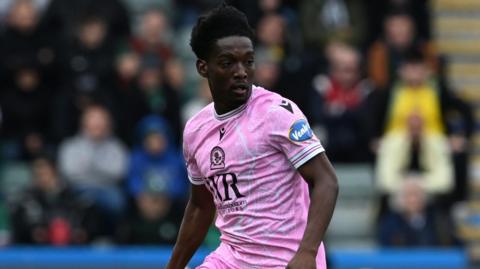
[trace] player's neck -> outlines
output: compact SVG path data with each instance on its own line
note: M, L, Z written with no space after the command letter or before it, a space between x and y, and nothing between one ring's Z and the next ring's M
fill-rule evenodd
M220 102L214 102L214 108L217 115L223 115L235 110L244 105L246 102L236 104L232 105L233 104L227 104Z

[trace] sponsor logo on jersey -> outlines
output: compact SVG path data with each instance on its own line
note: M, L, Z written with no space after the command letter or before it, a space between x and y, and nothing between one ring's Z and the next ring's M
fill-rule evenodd
M300 119L293 123L291 127L290 128L288 138L292 141L300 142L305 141L313 137L313 132L310 127L308 123L305 119Z
M233 173L222 173L214 175L205 178L207 189L208 187L214 196L220 201L227 201L232 200L233 197L232 194L237 198L245 197L239 190L237 186L238 180L237 176ZM233 193L229 190L232 189ZM222 191L223 188L223 193Z
M239 180L235 173L220 173L204 178L206 187L212 194L215 200L215 203L219 214L223 215L234 212L243 210L246 205L245 195L240 192Z

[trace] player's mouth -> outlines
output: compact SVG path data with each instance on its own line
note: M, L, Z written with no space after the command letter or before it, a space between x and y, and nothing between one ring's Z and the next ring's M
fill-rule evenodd
M250 86L248 84L244 83L237 83L239 84L234 84L231 88L234 93L239 95L243 95L247 94L250 89Z

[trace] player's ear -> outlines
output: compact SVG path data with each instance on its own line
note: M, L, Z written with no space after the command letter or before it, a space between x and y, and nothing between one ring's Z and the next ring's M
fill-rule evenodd
M196 64L197 71L202 77L207 78L208 70L207 62L206 61L201 59L197 59Z

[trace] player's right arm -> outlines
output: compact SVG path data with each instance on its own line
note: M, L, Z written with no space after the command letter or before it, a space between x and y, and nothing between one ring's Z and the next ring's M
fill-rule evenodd
M215 213L215 207L211 193L206 189L205 185L197 185L191 184L191 193L183 219L178 237L170 261L165 269L184 269L187 264L204 239L213 220Z

